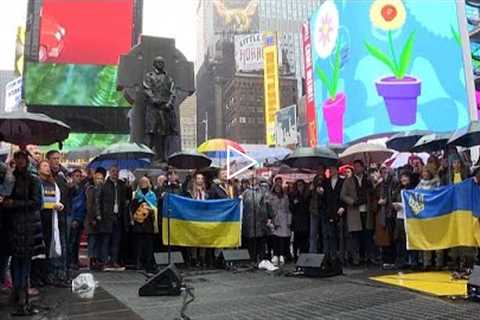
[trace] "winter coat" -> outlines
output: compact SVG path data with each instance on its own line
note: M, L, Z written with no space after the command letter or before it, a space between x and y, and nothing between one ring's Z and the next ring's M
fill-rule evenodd
M292 230L297 234L309 234L310 226L310 205L311 197L310 193L306 190L302 193L297 192L297 193L291 195L290 200L290 210L292 214Z
M322 185L324 192L323 197L324 201L324 205L325 217L328 221L333 220L333 222L337 222L339 219L338 210L343 207L345 210L345 205L341 198L341 193L343 186L344 180L339 177L333 189L332 186L331 179L326 180Z
M271 194L268 201L272 211L271 216L272 221L275 228L273 232L273 236L284 237L291 237L291 231L292 215L289 208L289 201L288 197L284 194L281 198L274 194Z
M112 233L114 220L120 222L124 229L128 229L130 219L127 208L128 208L128 192L125 183L120 180L117 181L117 188L116 186L117 193L118 213L114 214L115 194L115 187L113 182L109 179L107 179L100 189L97 195L96 207L97 215L101 217L100 221L97 222L97 233Z
M40 217L40 210L42 203L41 187L39 179L26 171L22 172L14 171L15 183L11 195L7 197L4 206L6 211L9 229L7 230L9 241L12 256L22 258L28 258L44 252L43 235Z
M219 181L215 180L212 184L210 190L208 191L209 195L209 199L227 199L231 198L229 194L229 193L233 194L233 197L237 197L236 196L233 186L229 185L228 187L228 191L223 185L221 185Z
M88 185L86 188L86 211L85 226L88 234L94 234L98 233L96 223L98 222L97 217L96 204L97 196L101 187L99 187L92 185ZM93 225L95 220L95 226Z
M257 187L253 189L249 188L242 194L243 205L242 236L248 238L263 237L267 235L267 228L266 226L268 218L268 213L266 192Z
M71 189L70 193L71 205L71 209L70 214L73 220L79 222L79 224L83 224L84 222L87 210L86 205L86 201L85 186L76 186Z
M347 206L347 213L346 217L348 230L349 232L362 231L362 225L360 213L360 205L363 204L368 205L368 190L371 186L365 174L362 181L362 187L360 187L357 178L354 176L346 179L343 184L341 194L341 199ZM366 229L373 230L373 217L371 212L367 212Z

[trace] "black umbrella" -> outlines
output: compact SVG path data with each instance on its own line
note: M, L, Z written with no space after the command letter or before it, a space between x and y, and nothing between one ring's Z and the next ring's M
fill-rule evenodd
M104 160L129 160L150 159L154 157L154 152L148 147L146 145L134 143L117 143L111 145L104 150L94 159L95 161Z
M62 122L51 118L41 113L32 113L24 111L15 111L13 112L4 112L0 113L0 140L18 145L26 145L30 144L39 145L48 145L66 140L70 131L70 127Z
M435 133L433 134L426 135L419 139L416 144L412 147L411 152L430 152L439 151L445 149L449 139L451 137L451 133Z
M91 145L89 145L85 146L79 147L68 152L66 156L66 159L72 161L83 159L88 160L100 154L103 149L99 147Z
M338 161L338 157L336 153L327 147L323 146L319 146L311 148L298 148L291 154L286 157L283 161L287 165L294 168L317 169L323 166L327 166L336 165Z
M168 157L168 164L178 169L200 169L208 167L211 165L212 161L211 159L204 155L195 151L190 152L178 152L173 154Z
M462 128L455 131L451 137L448 142L449 145L461 146L467 148L480 145L480 121L471 121L467 127Z
M389 139L386 143L387 147L394 150L401 152L409 152L412 147L416 144L419 139L426 135L431 134L431 132L422 130L413 130L411 131L407 131L396 134Z

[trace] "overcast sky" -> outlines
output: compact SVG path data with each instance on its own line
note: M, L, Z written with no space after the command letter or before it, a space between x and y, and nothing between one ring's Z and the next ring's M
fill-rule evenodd
M195 18L195 8L196 0L144 0L143 34L155 36L176 38L176 45L186 56L191 61L195 60L196 41ZM17 26L24 25L25 23L27 0L0 0L0 70L13 70L15 51L15 39Z

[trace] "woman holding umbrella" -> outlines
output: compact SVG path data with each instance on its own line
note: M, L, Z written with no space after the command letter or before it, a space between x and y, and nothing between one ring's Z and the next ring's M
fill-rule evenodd
M31 259L38 251L36 240L37 232L37 221L42 203L41 187L38 178L34 177L28 170L29 157L26 151L17 151L14 155L16 168L14 172L15 180L15 184L11 195L3 201L3 205L7 212L10 226L9 233L12 255L11 266L14 291L14 297L17 308L16 314L21 315L32 315L36 310L32 309L29 303L28 290L28 280L31 269Z

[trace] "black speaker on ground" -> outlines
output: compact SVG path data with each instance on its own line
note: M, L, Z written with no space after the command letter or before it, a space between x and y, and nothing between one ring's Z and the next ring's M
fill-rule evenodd
M469 280L467 286L467 293L469 298L475 301L480 302L480 265L474 265L474 267L471 274L470 273Z
M138 292L139 296L173 296L180 295L182 286L182 278L180 274L174 265L170 264L159 272L154 276L147 281L142 287L140 287Z
M225 249L221 250L217 258L217 266L221 268L225 268L228 269L234 266L239 264L248 262L250 261L250 257L247 249Z
M306 254L301 254L299 257L296 265L303 270L304 275L308 277L329 277L339 275L343 273L342 267L341 263L339 259L333 259L323 254L308 253Z
M168 258L168 252L160 252L154 254L156 264L162 266L169 265ZM171 251L171 259L170 264L180 265L185 263L181 252L177 251L173 251L172 253Z

